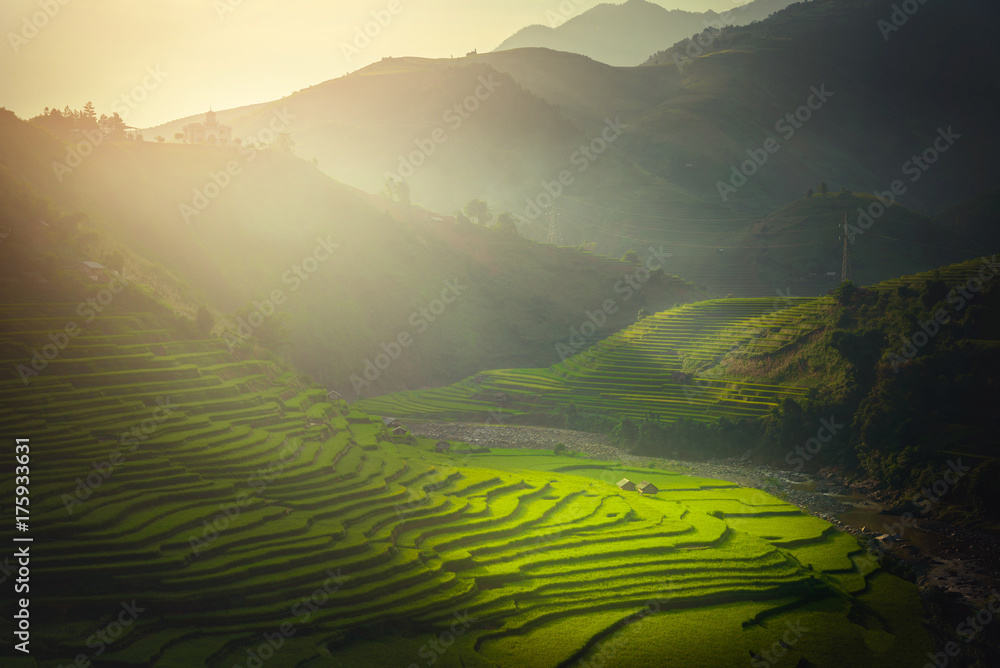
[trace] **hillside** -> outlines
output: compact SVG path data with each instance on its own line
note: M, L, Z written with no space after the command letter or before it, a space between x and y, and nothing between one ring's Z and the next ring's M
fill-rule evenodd
M785 294L802 295L823 294L836 288L842 281L844 218L847 217L852 279L860 286L881 282L888 275L900 276L956 258L969 257L1000 244L1000 234L986 234L983 227L978 234L966 231L948 221L931 219L899 204L884 207L881 201L865 193L831 192L797 200L766 217L751 227L741 250L753 267L756 278L762 283L784 286Z
M547 14L549 25L532 25L524 28L502 42L494 51L501 51L522 48L537 47L584 55L597 61L616 66L636 66L646 61L650 55L672 44L702 32L710 26L741 25L766 18L770 14L790 4L790 0L756 0L720 14L713 11L695 12L668 9L645 0L628 0L620 4L601 3L579 14L566 16L559 12L550 10Z
M990 0L674 0L466 2L209 3L16 3L4 7L16 60L0 108L0 431L9 448L0 468L1 533L0 582L11 588L0 624L0 668L776 668L1000 667L1000 418L996 393L1000 371L1000 59L998 2ZM210 104L231 106L140 128ZM490 53L477 52L541 16Z
M913 178L906 162L932 145L939 128L967 129L978 141L955 143L933 168L922 172L903 200L910 208L930 213L971 198L996 185L988 154L979 141L995 147L998 134L977 100L996 96L996 58L987 24L967 25L961 17L971 14L991 16L998 10L993 3L963 0L961 12L942 6L921 13L886 41L877 22L892 14L892 2L865 0L848 3L820 0L798 3L761 22L705 35L702 46L685 41L654 56L641 68L611 68L590 61L536 50L518 50L480 56L579 123L593 123L601 114L618 113L630 128L618 147L643 168L696 197L762 216L825 181L834 189L868 192L885 189L895 180ZM779 149L723 202L718 184L734 180L731 168L748 160L747 151L759 151L770 136L778 141ZM834 93L818 109L801 112L805 122L785 120L809 101L813 86ZM934 59L937 46L970 29L947 60ZM958 59L985 64L982 68L956 67Z
M983 484L998 453L989 435L997 428L997 418L988 406L993 374L983 371L997 368L1000 348L995 255L818 299L789 298L712 300L661 311L550 368L485 371L449 387L379 396L356 404L365 411L419 419L476 421L501 417L507 422L602 430L650 453L690 459L737 456L755 448L759 459L783 465L790 450L814 436L820 419L834 415L846 426L810 465L812 471L831 464L860 471L888 487L905 489L927 483L950 455L981 466L978 479L948 503L967 502L964 512L996 521L1000 514Z
M582 135L550 105L525 91L517 83L474 59L437 60L420 58L387 59L339 79L323 82L268 104L218 112L219 121L233 126L233 136L246 140L261 136L274 118L295 140L297 153L309 161L315 158L323 171L336 179L373 193L383 190L388 173L409 182L414 201L448 213L475 197L495 202L506 199L506 193L535 191L541 179L559 171ZM202 118L188 118L146 131L170 137L187 123Z
M963 235L996 239L1000 232L1000 187L995 187L990 190L968 201L937 213L933 216L934 220L951 229L958 235Z
M996 62L1000 54L993 48L987 23L967 23L965 16L995 17L999 11L995 3L973 0L924 7L900 28L888 22L894 4L883 0L815 1L795 4L756 24L726 28L701 48L682 43L653 56L645 65L683 70L686 91L633 125L643 125L630 139L642 137L645 149L636 144L630 154L648 168L674 163L694 163L675 183L706 196L719 180L726 182L730 165L746 159L746 150L759 148L769 135L779 140L780 150L731 200L735 205L752 209L774 205L774 196L790 198L821 182L862 192L882 190L899 177L920 185L909 188L903 203L928 213L971 198L996 185L987 165L999 139L979 100L996 99ZM976 141L956 143L939 164L912 172L912 158L931 147L939 129L951 127ZM802 121L778 128L778 122L807 102L814 85L834 93L819 109L801 111ZM945 59L935 56L941 43L956 43ZM958 62L979 62L983 68L955 67Z
M902 658L915 662L935 645L922 627L917 588L884 571L851 537L765 492L659 469L644 469L535 451L437 452L434 441L390 433L382 422L328 398L325 391L265 360L236 360L220 341L188 336L153 304L94 321L32 382L0 381L0 423L29 437L23 444L31 465L31 572L32 658L5 658L11 667L90 660L117 666L230 666L255 656L280 658L278 665L373 665L432 657L444 667L554 666L602 656L613 643L632 665L659 664L681 652L697 665L745 660L798 621L813 631L790 654L814 665L878 666ZM75 317L74 304L43 301L1 307L5 364L18 363L15 346L41 347L47 331ZM651 496L620 490L613 482L625 476L654 483L659 491ZM697 642L633 643L637 635L682 638L698 627Z
M967 25L964 15L993 16L997 6L977 0L961 0L962 11L927 6L899 32L884 40L877 21L892 12L889 0L817 1L793 5L758 23L707 33L704 47L682 43L637 67L612 67L586 57L539 48L525 48L452 59L389 58L351 74L262 105L218 112L242 139L257 138L275 118L294 140L296 153L342 182L372 192L381 191L389 174L404 175L414 203L449 214L476 197L488 201L496 212L516 213L523 233L533 239L572 245L594 241L597 252L617 257L632 248L665 244L677 260L672 270L717 295L765 296L789 286L758 282L751 257L742 252L750 228L824 182L834 191L883 192L898 180L906 189L899 202L924 216L960 204L995 186L998 177L992 157L1000 148L1000 135L988 110L997 90L991 79L1000 67L986 20ZM903 264L910 251L874 280L919 271L990 250L985 244L969 252L949 253L943 247L923 265ZM170 137L190 118L145 132ZM741 258L719 271L717 248ZM956 44L946 59L935 56L944 40ZM812 274L791 256L777 261ZM943 133L950 138L944 151L933 148ZM933 218L943 237L948 224Z
M230 148L125 142L102 144L60 183L51 171L35 171L15 148L26 141L39 164L65 159L65 146L8 114L0 131L0 161L9 171L8 190L18 194L4 210L13 231L0 250L18 259L3 272L24 270L51 254L44 281L60 273L74 274L79 262L124 254L124 272L193 319L200 304L217 314L215 332L236 347L259 344L280 353L328 387L349 396L453 382L479 369L484 363L545 364L559 359L554 346L569 335L569 324L582 321L608 297L620 300L591 336L597 339L632 323L639 308L663 308L698 294L692 285L661 272L628 289L628 299L614 287L636 270L633 264L568 249L537 244L477 226L411 218L403 206L385 203L334 181L304 161L266 149L245 153ZM17 211L14 202L33 199L43 202L27 211ZM410 335L405 353L395 350L401 333ZM391 368L384 368L383 345L394 352ZM216 188L213 175L230 180L227 188ZM652 257L650 249L640 249L644 261ZM16 299L30 301L31 295L12 294ZM73 222L48 230L64 218Z

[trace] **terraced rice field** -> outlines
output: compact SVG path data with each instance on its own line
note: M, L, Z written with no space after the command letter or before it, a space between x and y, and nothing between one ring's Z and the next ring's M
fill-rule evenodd
M580 665L740 665L775 648L786 652L785 665L898 665L904 660L917 664L931 647L921 628L917 589L879 570L851 538L763 492L661 470L637 470L538 451L453 455L436 453L429 440L390 436L384 426L265 361L236 360L219 340L178 340L168 324L151 315L97 318L27 385L14 376L0 382L0 425L31 442L31 565L32 657L3 658L4 666L76 665L182 667L282 666L539 667ZM73 316L73 305L1 306L0 357L9 371ZM661 491L647 498L613 485L622 477L653 482ZM787 651L779 643L791 624L801 633ZM11 470L4 470L4 498L11 498ZM643 330L650 338L662 331L651 322Z
M666 421L684 418L703 421L764 415L787 397L803 397L809 391L804 388L714 379L708 372L727 355L746 355L775 351L816 328L815 316L828 307L828 299L791 298L782 300L768 299L720 299L682 306L655 314L550 368L487 371L450 387L393 394L360 401L355 405L371 413L404 417L469 418L499 413L519 414L548 412L569 406L624 417L642 418L651 413Z
M448 387L395 393L360 401L353 405L372 414L421 419L500 420L510 416L547 415L570 407L619 417L644 418L651 414L663 422L685 419L708 422L765 415L787 397L795 399L808 395L810 389L788 385L773 385L722 378L714 370L726 357L762 355L778 352L817 329L822 315L830 309L833 297L814 298L736 298L712 300L681 306L652 315L547 369L511 369L487 371ZM919 290L927 280L939 280L953 288L978 275L982 258L919 274L888 280L869 289L894 290L905 285Z

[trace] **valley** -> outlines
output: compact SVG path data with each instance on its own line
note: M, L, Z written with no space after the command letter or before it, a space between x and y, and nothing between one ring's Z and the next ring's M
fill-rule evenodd
M918 3L889 0L755 0L741 5L712 0L531 3L259 3L67 5L11 0L0 11L11 30L0 121L0 429L8 448L0 466L1 544L0 666L15 668L297 668L389 666L451 668L1000 666L1000 466L996 388L1000 363L1000 134L996 122L1000 60L992 34L1000 8L987 0Z

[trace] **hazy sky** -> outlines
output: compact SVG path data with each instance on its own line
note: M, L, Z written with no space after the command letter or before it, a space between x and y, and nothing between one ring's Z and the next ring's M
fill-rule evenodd
M471 50L490 51L521 27L538 23L550 25L553 17L571 17L597 4L597 0L215 0L0 0L0 22L5 42L0 49L0 104L27 118L50 106L78 108L91 99L99 114L119 111L129 125L145 127L195 113L280 98L294 91L353 71L385 56L457 57ZM695 11L724 10L743 3L737 0L656 0L662 7ZM374 20L373 11L386 25L370 24L371 44L358 49L355 32Z

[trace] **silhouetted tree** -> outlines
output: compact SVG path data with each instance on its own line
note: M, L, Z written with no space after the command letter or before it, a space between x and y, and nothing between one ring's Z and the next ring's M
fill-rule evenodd
M29 120L30 122L41 127L62 138L71 138L75 127L75 120L73 112L67 107L65 112L55 108L50 109L46 107L44 113Z
M828 190L827 184L825 182L821 182L820 187L820 189L821 195L825 196L827 194Z
M411 197L410 188L407 182L403 180L389 177L385 182L386 188L386 193L389 198L393 200L404 204L409 205L411 201Z
M77 129L82 130L89 130L98 129L98 118L93 103L88 101L85 105L82 111L77 118Z
M489 208L488 204L482 200L478 199L473 199L465 206L464 213L477 224L484 226L493 220L493 214Z
M835 290L834 295L838 302L842 305L848 304L858 292L858 288L853 281L848 280L840 284Z
M806 192L806 196L807 198L811 198L814 194L813 188L809 187Z
M117 112L110 117L103 115L100 118L98 125L101 132L107 139L114 141L121 141L127 139L126 130L126 126L123 120Z
M497 223L496 227L499 231L517 236L520 236L520 231L512 214L508 212L503 212L497 218Z

